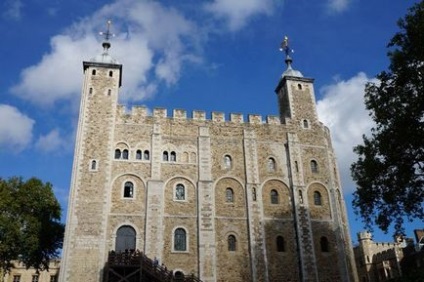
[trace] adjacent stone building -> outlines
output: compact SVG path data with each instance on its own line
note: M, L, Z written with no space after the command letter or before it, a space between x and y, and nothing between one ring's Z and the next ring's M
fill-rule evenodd
M357 281L343 194L329 131L318 119L315 102L313 80L292 69L289 54L286 60L288 67L277 84L276 91L280 116L269 116L230 114L212 112L210 120L204 111L195 111L189 116L185 110L175 110L169 115L166 109L155 108L151 115L145 107L133 107L129 113L118 102L123 67L108 54L110 43L103 42L104 53L83 64L84 76L62 263L59 281L98 282L103 280L108 254L112 250L117 252L136 249L177 273L194 274L204 281Z
M394 242L377 242L373 241L371 233L366 231L358 233L358 245L354 247L355 260L360 281L365 282L400 281L424 281L424 229L415 229L416 245L412 238L408 238L401 236L396 236Z

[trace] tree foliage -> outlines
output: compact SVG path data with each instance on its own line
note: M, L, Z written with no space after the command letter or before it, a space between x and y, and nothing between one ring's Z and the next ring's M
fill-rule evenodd
M61 207L53 193L51 184L42 182L41 180L34 178L24 181L22 178L14 177L9 179L0 179L0 266L4 271L8 271L12 265L12 260L19 260L24 263L27 267L33 267L39 270L48 269L49 260L58 256L58 251L62 246L64 230L64 225L60 223L61 211Z
M354 195L353 205L358 213L362 216L367 227L371 229L371 225L376 225L386 233L393 222L396 233L404 233L404 219L424 219L424 68L424 0L413 6L404 18L398 21L399 30L388 44L390 65L388 70L382 72L377 76L379 83L368 83L365 89L365 101L366 107L376 125L371 131L371 137L363 136L363 144L353 148L359 159L352 165L351 170L353 178L357 184L357 189Z

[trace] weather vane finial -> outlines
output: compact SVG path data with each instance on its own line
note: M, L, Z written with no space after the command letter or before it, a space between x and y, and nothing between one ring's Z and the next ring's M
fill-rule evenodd
M104 36L105 40L105 41L109 41L110 37L114 37L115 35L110 32L110 29L112 22L113 21L109 20L107 22L107 30L104 32L99 32L99 34Z
M104 49L104 51L106 54L108 50L111 46L111 45L109 41L110 38L115 36L115 34L112 34L110 31L110 29L112 22L113 21L109 20L107 22L107 30L104 32L99 32L100 35L104 36L105 41L104 41L102 45Z
M289 44L289 38L286 36L284 36L284 38L280 46L280 51L286 52L285 53L287 58L288 57L290 56L290 53L294 52L292 51L294 50L290 49Z

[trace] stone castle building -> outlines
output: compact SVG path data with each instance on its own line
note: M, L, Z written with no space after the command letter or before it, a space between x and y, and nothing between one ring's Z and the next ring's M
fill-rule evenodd
M123 67L108 54L110 44L106 39L103 54L83 64L84 75L63 255L59 280L79 282L103 282L109 251L138 250L179 274L193 274L205 281L357 281L346 212L337 166L329 131L318 119L315 102L313 79L307 78L291 67L291 59L287 52L287 68L277 85L276 90L280 115L263 118L257 115L229 114L213 112L210 120L204 111L194 111L189 118L185 110L174 110L170 116L165 109L154 109L151 115L145 107L133 107L129 114L118 102Z
M358 275L360 281L365 282L404 281L423 281L424 277L424 229L414 229L416 241L415 245L413 239L402 236L395 236L394 242L375 242L372 237L372 233L365 231L357 234L358 240L358 245L354 247L354 252Z

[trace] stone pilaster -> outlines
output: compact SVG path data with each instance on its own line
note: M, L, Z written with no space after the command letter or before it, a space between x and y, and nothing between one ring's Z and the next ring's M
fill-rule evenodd
M211 145L209 131L209 127L199 127L198 146L198 163L199 171L198 194L199 208L198 212L199 224L199 274L203 282L216 281L216 252L214 214L214 194L212 182L211 149Z
M250 129L245 129L244 132L245 172L246 170L246 193L248 216L249 239L251 258L252 281L268 281L268 274L266 261L264 228L262 220L262 213L257 200L257 195L256 195L259 185L258 155L255 132Z
M147 184L146 218L146 230L145 251L146 255L152 258L156 257L157 259L161 260L164 242L163 225L163 209L164 201L163 196L164 184L161 179L161 172L162 154L161 147L162 141L160 124L156 122L153 126L153 133L151 138L152 158L151 172L152 178Z
M307 197L303 175L301 153L299 141L295 133L288 133L287 153L289 160L291 172L291 188L293 193L294 211L296 218L297 246L298 244L300 275L301 273L301 280L305 282L314 281L318 281L318 275L316 267L316 262L314 250L313 237L310 218L308 208Z

